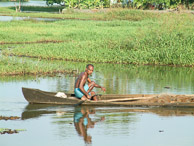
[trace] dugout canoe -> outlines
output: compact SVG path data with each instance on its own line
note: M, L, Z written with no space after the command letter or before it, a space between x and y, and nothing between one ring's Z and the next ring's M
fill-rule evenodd
M78 105L82 104L82 105L103 106L151 106L172 107L194 107L194 94L189 95L185 95L165 94L135 94L121 95L113 94L97 95L98 101L84 101L84 102L77 98L76 98L74 94L66 94L68 98L56 97L57 92L49 92L31 88L24 88L23 86L22 91L24 96L27 101L31 104L37 103L44 104L48 104L69 105Z

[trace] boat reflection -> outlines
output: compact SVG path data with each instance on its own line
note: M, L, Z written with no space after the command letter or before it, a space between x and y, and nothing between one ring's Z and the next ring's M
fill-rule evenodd
M25 108L20 119L25 120L33 118L37 119L45 115L51 115L47 118L52 119L52 124L55 124L58 130L59 135L65 138L70 134L75 134L79 136L87 144L92 144L92 135L88 131L93 128L93 132L97 128L96 124L99 122L104 126L111 126L119 124L123 125L119 128L127 129L130 131L129 123L137 122L138 119L136 115L139 113L144 114L148 113L149 114L155 114L162 117L183 116L194 116L194 108L164 108L154 107L150 108L124 107L105 107L83 106L76 106L78 107L59 105L37 104L28 104Z
M41 117L42 115L49 114L53 114L60 113L59 109L61 109L61 107L64 111L64 106L60 105L44 104L28 104L25 108L23 112L22 111L21 119L24 120L35 118Z
M74 125L77 132L80 136L82 136L85 142L86 143L90 143L92 142L92 138L87 132L89 128L94 128L94 126L97 122L104 121L105 119L105 117L101 117L100 119L93 121L90 117L89 115L94 114L95 114L95 108L91 108L90 106L90 108L85 106L86 107L81 106L83 107L79 106L81 107L77 107L75 108L74 117Z
M140 113L138 112L145 113L149 113L156 114L160 116L166 116L164 117L171 116L181 116L194 115L194 108L166 108L162 107L142 108L134 108L126 107L104 108L97 108L94 106L85 106L75 107L75 109L74 111L74 107L70 106L59 105L41 104L28 104L23 111L21 116L22 120L30 119L33 118L37 118L45 114L57 114L57 115L69 113L74 113L74 117L77 115L75 114L82 115L81 114L85 116L87 112L88 116L90 115L88 114L95 114L96 110L99 112L104 113L112 113L123 112L127 112Z

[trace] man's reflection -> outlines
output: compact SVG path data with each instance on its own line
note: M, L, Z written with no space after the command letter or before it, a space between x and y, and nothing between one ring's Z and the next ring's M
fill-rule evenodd
M87 143L91 143L92 141L92 137L89 135L87 133L88 128L93 128L95 124L96 123L100 121L104 121L105 118L104 117L100 117L102 118L96 121L92 121L92 120L89 116L89 114L95 114L95 110L88 107L77 107L75 108L74 117L74 124L75 128L79 135L83 137L85 142Z

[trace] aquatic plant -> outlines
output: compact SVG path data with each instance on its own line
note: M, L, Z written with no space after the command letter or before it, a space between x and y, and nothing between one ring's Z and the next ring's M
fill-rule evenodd
M13 130L8 128L0 128L0 134L10 134L19 133L21 131L27 131L24 129L17 129Z

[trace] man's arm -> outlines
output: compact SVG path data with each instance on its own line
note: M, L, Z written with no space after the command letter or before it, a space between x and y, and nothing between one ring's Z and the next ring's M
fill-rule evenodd
M107 90L105 88L95 83L94 86L94 87L98 88L102 88L100 89L105 92Z
M101 90L105 92L106 90L107 89L103 87L98 85L99 87L96 88L101 88Z
M89 78L87 80L89 84L91 81L91 79Z

